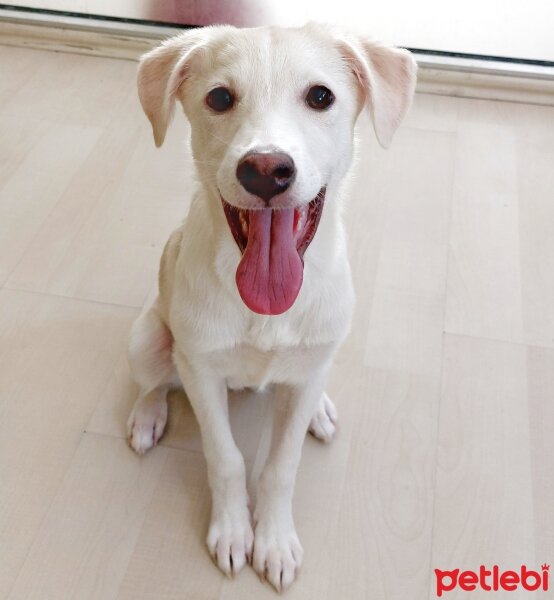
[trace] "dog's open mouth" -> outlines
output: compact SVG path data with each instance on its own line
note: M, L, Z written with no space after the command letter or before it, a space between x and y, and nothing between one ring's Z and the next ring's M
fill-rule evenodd
M290 208L248 210L236 208L222 199L223 208L232 234L243 256L236 271L236 282L241 297L246 305L253 311L260 314L273 315L281 314L290 308L298 296L303 281L303 256L317 230L324 203L326 189L324 186L315 198L306 206Z

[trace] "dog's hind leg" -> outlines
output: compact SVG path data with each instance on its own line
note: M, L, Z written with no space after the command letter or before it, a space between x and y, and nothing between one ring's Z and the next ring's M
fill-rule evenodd
M308 431L319 440L325 442L330 442L333 438L336 432L337 416L337 411L334 404L325 391L321 397L316 411L311 420Z
M140 392L129 417L127 425L128 440L132 448L141 455L156 444L163 434L168 415L167 392L171 387L179 384L172 358L173 337L170 331L160 318L156 303L139 316L132 327L129 342L129 361L134 379L140 385Z

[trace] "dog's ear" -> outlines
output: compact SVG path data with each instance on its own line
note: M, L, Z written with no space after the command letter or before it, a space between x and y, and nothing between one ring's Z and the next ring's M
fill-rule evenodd
M177 93L180 87L185 81L188 75L190 62L193 57L207 42L211 32L211 28L205 28L188 31L165 41L159 46L142 57L139 64L137 80L139 98L143 109L151 123L156 146L160 147L163 143L169 123L173 115Z
M388 148L395 132L410 107L415 89L417 70L417 64L409 51L402 49L386 46L378 43L357 38L352 41L343 37L339 41L341 52L357 79L361 87L366 105L370 111L377 138L382 147Z

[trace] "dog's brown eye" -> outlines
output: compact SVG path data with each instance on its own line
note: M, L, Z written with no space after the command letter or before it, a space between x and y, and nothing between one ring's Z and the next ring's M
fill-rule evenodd
M209 92L206 98L206 102L210 108L217 112L224 112L233 107L235 99L231 92L226 87L217 87Z
M307 105L317 110L323 110L329 107L335 99L333 93L323 85L312 86L308 92L306 98Z

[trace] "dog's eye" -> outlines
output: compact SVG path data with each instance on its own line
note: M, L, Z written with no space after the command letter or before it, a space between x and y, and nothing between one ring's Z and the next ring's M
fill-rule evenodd
M306 103L312 108L318 110L323 110L329 107L333 102L335 98L332 92L327 87L320 85L310 87L306 97Z
M216 112L225 112L233 107L235 99L231 92L226 87L217 87L209 92L206 98L206 104Z

